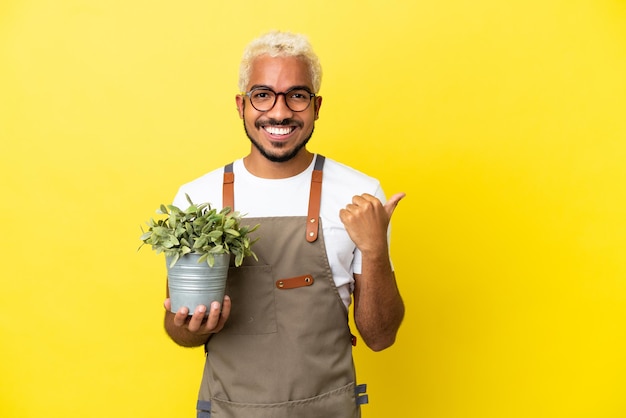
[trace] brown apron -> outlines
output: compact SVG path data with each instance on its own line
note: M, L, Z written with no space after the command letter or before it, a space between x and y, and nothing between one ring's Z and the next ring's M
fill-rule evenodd
M261 223L257 232L260 239L254 248L258 261L248 257L240 268L230 268L226 294L232 298L231 314L223 329L211 337L206 346L207 356L198 402L198 418L359 418L360 404L367 403L364 385L356 386L352 354L352 338L348 324L347 310L338 293L327 258L319 216L322 170L324 157L318 155L313 176L308 217L279 217L243 218L250 225ZM234 208L232 163L225 167L224 206Z

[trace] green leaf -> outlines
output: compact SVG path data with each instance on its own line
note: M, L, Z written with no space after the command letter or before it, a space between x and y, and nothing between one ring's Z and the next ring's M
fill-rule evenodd
M203 247L208 241L208 237L205 235L203 235L196 240L193 246L194 249L198 249Z
M240 253L236 255L235 260L235 266L239 267L242 264L244 255L241 253Z
M209 250L209 253L214 254L219 254L224 253L224 247L221 245L216 245Z
M218 238L222 237L223 233L222 231L218 230L214 230L207 234L212 240L218 239Z
M142 242L140 248L146 244L150 245L157 254L163 253L172 259L171 265L175 264L182 255L196 252L210 265L214 265L214 254L233 254L236 262L240 266L246 256L257 257L250 248L258 239L258 236L252 243L248 235L260 225L251 228L249 225L241 225L241 215L230 208L224 208L219 211L208 203L194 204L186 194L189 205L184 211L174 205L160 205L157 213L165 216L156 220L152 218L146 224L148 229L141 228L140 238Z
M181 256L177 253L176 252L173 256L172 260L170 264L170 268L174 266L179 259L180 257Z

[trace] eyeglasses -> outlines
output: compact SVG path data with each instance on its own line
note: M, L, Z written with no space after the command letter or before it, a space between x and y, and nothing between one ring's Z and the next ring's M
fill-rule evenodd
M267 87L257 87L243 94L249 97L251 104L257 111L266 112L270 110L275 106L278 96L283 95L287 106L292 112L301 112L307 109L310 105L312 97L313 98L317 96L306 89L299 87L294 87L285 92L278 93Z

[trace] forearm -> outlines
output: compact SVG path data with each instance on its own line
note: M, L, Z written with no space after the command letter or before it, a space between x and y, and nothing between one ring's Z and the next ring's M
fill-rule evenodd
M379 351L389 347L394 343L399 328L404 316L404 305L396 283L395 275L391 268L388 253L380 251L376 254L363 254L362 273L355 276L354 305L354 313L355 323L365 343L374 351Z
M380 351L392 345L395 341L396 335L404 315L404 305L397 287L395 275L390 266L388 243L388 227L391 216L400 200L405 197L405 193L396 193L383 205L377 197L367 194L353 197L352 202L340 211L339 215L350 237L362 254L361 274L355 274L354 303L354 313L356 326L365 342L373 351Z

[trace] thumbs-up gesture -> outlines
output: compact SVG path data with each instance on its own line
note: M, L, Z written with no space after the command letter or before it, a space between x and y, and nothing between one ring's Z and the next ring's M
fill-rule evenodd
M362 253L369 253L383 251L387 252L387 229L392 215L399 201L405 197L405 193L396 193L383 205L378 198L369 194L365 194L354 196L351 203L347 205L344 209L341 209L339 215L350 237Z

